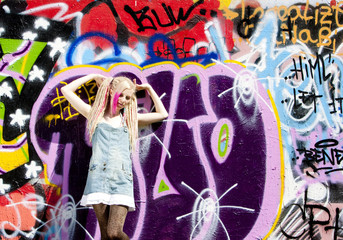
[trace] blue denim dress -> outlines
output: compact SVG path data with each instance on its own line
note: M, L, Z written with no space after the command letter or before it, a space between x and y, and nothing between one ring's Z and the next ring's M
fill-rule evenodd
M126 126L116 128L104 122L99 122L93 135L92 142L92 156L90 162L86 185L83 196L81 200L81 205L88 206L101 203L109 205L123 205L128 207L130 212L135 209L133 190L132 161L131 159L129 136L128 130Z

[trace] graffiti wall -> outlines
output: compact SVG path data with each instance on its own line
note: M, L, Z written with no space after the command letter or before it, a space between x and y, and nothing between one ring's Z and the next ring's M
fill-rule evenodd
M93 210L80 205L88 170L91 148L86 131L86 120L64 98L60 89L75 79L94 72L107 76L123 75L142 83L149 83L154 88L169 112L169 117L163 121L140 129L136 152L132 153L136 211L128 214L124 229L131 239L163 240L186 239L343 239L343 142L343 84L341 84L343 67L343 3L335 0L264 1L260 0L159 0L141 1L97 0L0 0L0 239L100 239L100 230ZM75 93L90 105L94 102L97 86L94 80L79 87ZM154 112L152 101L146 92L141 91L137 93L139 112Z

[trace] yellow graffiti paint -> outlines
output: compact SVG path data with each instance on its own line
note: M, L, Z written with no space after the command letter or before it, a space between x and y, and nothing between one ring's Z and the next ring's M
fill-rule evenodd
M61 117L60 115L56 114L50 114L45 117L45 121L46 121L48 122L48 126L50 129L51 123L54 119L54 123L56 126L57 122L57 119L60 119Z
M48 177L47 170L47 164L43 164L44 168L44 180L47 185L54 187L58 190L56 190L57 195L60 195L61 193L61 188L58 186L50 182Z
M225 60L224 63L232 63L237 64L245 68L247 68L245 67L247 66L242 63L238 61L234 60Z
M66 72L72 69L93 68L98 70L102 70L104 72L109 72L114 68L118 66L133 66L142 71L151 68L158 66L167 65L172 65L176 67L178 69L180 69L189 65L198 66L204 68L202 69L206 69L212 66L216 65L216 63L212 63L205 65L195 62L186 62L182 64L180 67L177 63L170 61L162 61L164 62L159 62L155 63L142 67L133 63L124 62L116 63L112 65L107 69L104 68L99 66L91 65L80 65L68 67L63 69L55 74L54 77L55 77L64 72ZM246 68L246 66L242 63L238 61L234 60L225 60L224 63L234 63Z
M0 154L0 159L2 159L2 161L0 161L0 168L5 171L10 171L28 162L28 145L26 142L22 147L16 150L12 151L1 151ZM6 145L12 145L10 144L3 144Z
M238 17L239 15L238 13L233 11L229 9L230 3L231 5L231 0L220 0L219 3L220 1L220 5L218 9L218 10L222 11L223 15L226 19L232 20Z
M239 15L239 14L235 12L230 10L231 9L226 9L222 10L223 12L223 16L227 19L232 20L238 17Z
M221 10L227 9L229 6L231 2L231 0L219 0L220 5L218 9Z
M3 150L0 150L0 168L5 171L9 171L14 169L23 164L28 162L29 157L28 156L28 147L27 143L23 143L25 144L20 148L14 150L10 148L7 148ZM0 126L0 145L5 146L14 146L19 144L20 142L25 141L26 135L26 133L21 134L21 135L14 139L10 141L5 141L2 137L3 130L3 126L1 124ZM0 102L0 119L4 119L4 111L5 107L4 107L3 103Z
M272 96L269 90L267 90L275 115L276 120L278 129L279 144L280 152L280 173L281 187L280 191L281 191L280 197L280 201L278 210L276 218L272 227L265 237L262 239L265 240L269 237L276 227L279 219L281 215L284 192L284 178L285 174L284 169L284 162L283 149L282 138L281 123L276 106Z

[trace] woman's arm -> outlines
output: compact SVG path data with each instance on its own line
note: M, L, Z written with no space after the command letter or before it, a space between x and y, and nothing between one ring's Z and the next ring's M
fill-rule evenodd
M147 125L156 122L161 121L166 118L168 117L168 113L159 97L152 87L148 84L144 84L140 85L136 85L136 90L147 90L150 95L155 107L156 111L156 112L140 114L138 114L138 125Z
M89 81L95 79L98 85L102 84L101 83L103 78L105 78L105 77L99 74L90 74L83 77L77 79L66 85L61 88L61 91L64 96L77 111L87 118L90 111L91 107L90 105L86 103L75 94L75 92L80 86Z

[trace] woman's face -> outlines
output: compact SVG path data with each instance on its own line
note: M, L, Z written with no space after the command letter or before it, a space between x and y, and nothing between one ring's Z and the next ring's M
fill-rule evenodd
M133 95L135 91L131 87L129 83L125 82L124 82L119 85L116 91L121 92L121 93L118 98L116 109L118 111L126 107L132 99ZM111 90L112 100L112 104L116 104L114 103L113 102L115 92Z
M129 102L130 102L134 92L132 89L125 89L120 95L118 99L117 106L118 109L121 109L127 106Z

